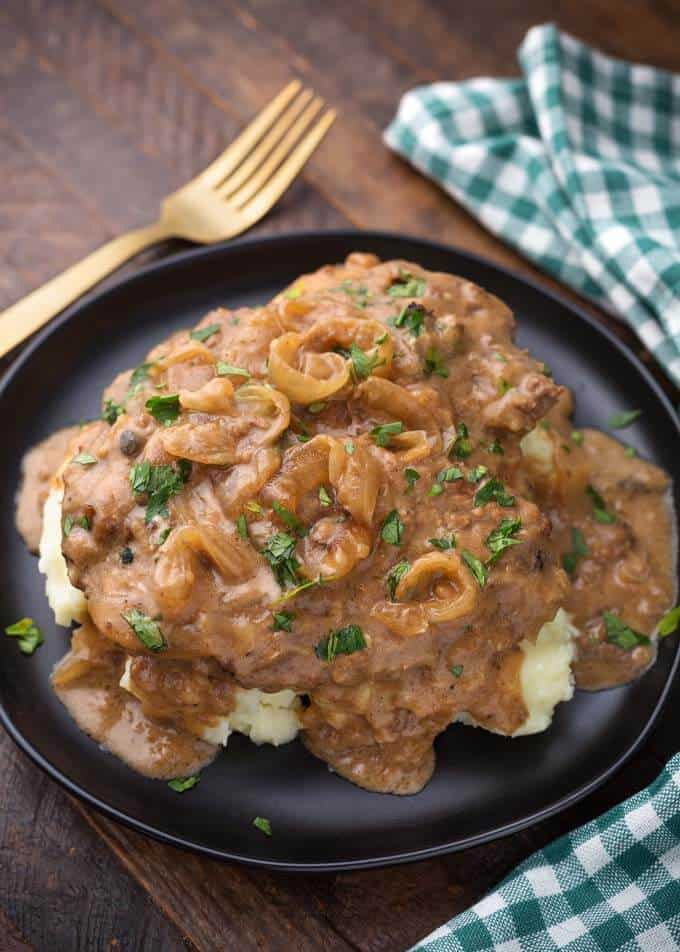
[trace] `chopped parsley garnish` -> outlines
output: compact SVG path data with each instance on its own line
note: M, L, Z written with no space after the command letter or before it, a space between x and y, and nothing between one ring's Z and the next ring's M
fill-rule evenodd
M395 545L399 545L402 540L403 532L405 527L400 518L397 510L393 509L388 514L383 521L381 529L381 538L387 543Z
M425 293L426 283L424 280L415 277L407 271L400 271L399 278L394 281L388 290L388 294L393 297L421 297Z
M434 483L430 488L427 495L433 497L441 495L444 491L444 486L440 483Z
M331 663L339 654L351 654L366 647L366 643L362 629L357 624L352 624L332 631L316 645L315 652L318 658Z
M35 623L32 618L25 617L13 624L5 628L5 635L18 638L18 643L20 651L26 655L32 655L38 646L44 642L44 637L41 630Z
M463 471L458 466L453 466L440 471L437 476L437 482L441 483L458 481L463 479L464 475Z
M305 581L291 589L287 590L283 595L276 599L275 604L280 604L287 601L296 596L303 591L317 585L321 585L324 583L324 579L320 574L317 578Z
M508 359L505 355L500 352L496 351L493 355L493 359L499 362L504 363L508 363Z
M236 527L238 535L244 540L248 540L248 524L245 516L242 512L238 517L236 521Z
M355 451L355 445L352 441L347 441L344 445L345 450L348 455L353 455Z
M160 651L167 647L163 634L157 621L136 609L122 613L122 617L130 627L143 645L151 651L156 652Z
M221 330L221 324L215 323L205 327L194 330L190 332L189 337L200 342L204 342L212 336Z
M120 556L120 560L123 565L127 565L131 564L134 560L134 555L133 550L129 547L124 547L121 551Z
M627 446L624 451L624 455L628 458L633 458L637 456L637 452L635 448L631 446Z
M450 536L437 537L430 538L428 541L433 547L442 551L450 550L456 548L456 542L455 537L452 533Z
M351 297L356 305L361 308L365 308L370 297L370 293L365 286L355 286L352 281L345 279L339 287L330 289L333 291L340 291Z
M680 624L680 603L664 615L659 624L658 629L658 634L660 638L666 637L674 632Z
M161 425L168 426L172 424L178 417L180 413L180 403L179 394L171 394L167 395L155 395L149 398L145 404L145 408Z
M414 337L418 337L422 330L426 317L429 313L423 306L412 301L403 309L397 317L393 318L391 322L395 327L408 329Z
M325 402L315 402L310 404L309 404L307 408L309 412L313 414L317 414L323 411L329 405Z
M584 439L584 434L580 431L574 429L571 433L571 438L572 442L579 446L583 445Z
M494 440L487 448L488 452L499 455L504 455L504 451L502 446L498 439L494 439Z
M71 532L74 527L79 527L85 530L89 530L91 527L90 519L86 516L82 516L77 519L67 515L63 520L62 529L64 538L68 538Z
M547 364L543 363L541 372L547 377L551 378L553 377L553 373L551 369Z
M72 463L78 464L84 466L96 464L98 461L97 457L87 452L82 452L76 456L72 459Z
M497 382L496 387L497 391L501 396L504 395L511 389L513 385L508 382L505 378L500 378Z
M145 520L147 524L158 516L169 517L167 503L171 496L179 493L190 476L191 470L191 464L185 460L180 460L175 466L170 464L153 464L148 461L133 465L129 474L129 479L132 491L134 495L144 494L148 495Z
M244 368L238 367L222 361L218 361L216 364L216 374L219 376L227 376L231 375L236 376L241 376L249 379L251 376L250 372Z
M620 429L628 427L640 417L642 411L639 409L628 411L623 411L613 414L608 421L608 427L615 429Z
M284 298L290 300L294 300L298 298L303 294L304 290L303 285L296 285L284 291L283 294Z
M130 388L127 394L131 396L136 394L140 388L143 382L149 378L149 369L153 366L153 362L144 362L134 369L131 375L130 382Z
M515 538L516 534L521 530L522 524L520 518L506 518L488 535L485 541L486 545L492 553L487 564L491 565L496 563L505 549L515 545L520 544L522 540Z
M180 778L176 778L168 781L168 785L174 792L182 793L193 788L199 783L200 777L196 775Z
M299 563L294 554L296 540L289 534L282 532L276 532L267 542L262 551L263 555L270 565L279 585L284 588L289 584L295 587L299 582Z
M474 497L474 506L481 506L493 501L502 507L507 508L515 505L515 497L506 492L503 482L494 475L477 491Z
M352 342L349 353L349 356L352 362L352 370L354 375L357 380L365 379L371 375L374 369L381 365L385 362L376 354L371 355L362 350L355 342Z
M330 495L324 486L321 486L318 491L318 495L319 501L322 507L330 507L332 504L332 499Z
M101 415L101 419L113 426L116 421L125 411L123 406L110 399L106 399L104 402Z
M444 362L443 357L436 347L430 346L426 352L424 360L424 373L426 376L437 375L443 378L448 378L449 371Z
M404 469L404 477L406 481L407 485L407 492L411 491L414 488L415 484L421 477L420 473L416 470L408 467Z
M603 524L611 524L617 522L617 516L613 513L608 512L603 498L597 490L590 484L586 487L586 491L592 500L593 504L593 516L596 521Z
M401 561L392 568L386 577L387 586L390 597L393 601L395 598L396 589L400 581L409 570L411 566L408 561Z
M257 514L262 514L263 510L261 505L255 501L253 499L244 505L247 510Z
M376 426L369 432L373 438L376 445L380 447L387 447L391 440L392 436L402 433L404 429L402 421L396 421Z
M471 470L467 475L467 480L472 483L480 482L488 473L488 467L482 464L479 464Z
M464 666L460 664L456 664L451 667L451 671L452 675L456 678L460 678L464 670Z
M294 532L300 537L304 537L308 531L303 522L292 512L275 500L272 505L273 509L289 529Z
M269 819L262 817L256 816L252 822L254 827L258 829L267 836L272 836L271 825Z
M160 533L156 542L156 546L162 546L172 532L172 527L166 526Z
M612 612L604 611L603 616L605 622L607 641L615 645L624 650L631 650L639 645L647 645L651 642L647 636L634 630L627 625L619 616Z
M469 437L469 432L465 423L461 422L457 425L456 437L449 451L449 456L455 456L461 459L467 458L472 453L472 443Z
M273 628L274 631L281 631L292 632L292 624L295 617L293 613L285 612L274 612L273 617L274 621Z
M585 538L582 531L576 527L572 527L571 532L572 550L563 554L562 559L562 563L565 570L570 575L574 574L579 560L588 555L589 551Z
M301 426L300 432L295 434L297 438L298 442L303 443L309 442L311 438L309 434L305 428Z
M486 584L488 576L487 569L481 560L468 550L464 549L461 553L462 559L468 567L480 586L480 588L484 588Z

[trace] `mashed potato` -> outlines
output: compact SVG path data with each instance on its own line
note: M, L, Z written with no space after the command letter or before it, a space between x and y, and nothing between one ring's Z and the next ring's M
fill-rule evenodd
M62 507L64 488L58 476L46 500L43 511L43 526L39 549L39 571L47 577L45 586L48 602L54 614L56 623L61 626L68 627L74 622L83 622L87 616L87 605L83 593L71 584L62 550Z
M541 732L549 728L556 704L572 699L574 688L571 666L574 655L573 639L576 633L569 615L560 608L553 621L542 626L535 644L525 639L520 646L524 656L520 677L524 701L528 712L527 720L511 737ZM230 734L236 731L244 734L257 744L267 743L277 746L287 743L295 738L301 726L298 714L300 707L299 697L290 689L269 694L256 689L238 689L236 708L231 714L203 732L203 740L226 747ZM63 626L82 621L87 617L87 604L82 592L70 583L65 560L61 550L63 487L58 481L45 502L43 531L40 546L39 570L46 576L46 594L57 624ZM133 694L128 661L120 685ZM464 714L457 719L463 723L478 726L468 715Z
M526 721L510 736L514 737L543 732L549 727L557 704L571 699L574 692L574 680L571 667L575 654L574 639L578 632L571 623L571 616L560 608L554 619L540 628L535 644L525 639L519 644L524 656L520 676L523 699L528 713ZM474 721L467 712L458 716L458 721L471 726L483 726Z

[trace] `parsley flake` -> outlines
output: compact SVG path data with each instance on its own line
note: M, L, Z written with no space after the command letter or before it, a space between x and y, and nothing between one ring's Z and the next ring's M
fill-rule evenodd
M352 441L347 441L344 445L345 450L348 455L353 455L355 451L355 445Z
M121 551L120 556L120 560L123 565L127 565L131 564L134 560L134 555L133 550L129 547L124 547Z
M409 330L414 337L418 337L422 330L426 318L430 313L422 305L412 302L402 309L397 317L393 318L391 322L395 327Z
M5 635L18 638L18 645L21 652L26 655L32 655L36 649L44 642L44 637L42 631L35 623L32 618L26 617L21 619L17 622L5 628Z
M180 492L189 478L191 470L191 464L185 460L180 460L175 466L168 464L152 464L147 460L132 466L129 475L130 486L134 495L146 494L148 498L145 519L147 524L158 516L169 517L167 503L170 497Z
M101 415L101 419L113 426L116 421L125 411L124 407L111 399L106 399L104 402Z
M366 641L362 630L357 624L351 624L340 629L333 630L316 645L315 652L318 658L331 663L339 654L351 654L366 647Z
M613 414L608 421L608 426L613 429L620 429L628 427L640 417L642 411L639 409L619 412Z
M400 518L397 510L393 509L388 514L383 521L381 529L381 537L387 544L398 545L401 543L404 529L404 524Z
M612 612L604 611L603 616L605 622L607 641L624 650L631 650L639 645L647 645L651 642L647 636L634 630L627 625L619 616Z
M456 548L456 542L455 535L451 534L450 536L436 537L428 539L428 542L435 548L441 551L447 551Z
M149 398L145 404L145 408L161 425L170 426L178 417L180 413L180 400L178 394L170 394L168 395L155 395Z
M174 791L178 793L182 793L193 788L199 783L200 777L196 775L180 778L175 778L169 781L168 782L168 786Z
M204 342L212 336L221 330L221 324L215 323L199 329L194 330L189 333L189 337L200 342Z
M390 443L392 436L402 433L404 429L404 424L400 421L396 421L376 426L369 432L373 438L376 445L383 448L387 447Z
M72 463L78 464L84 466L96 464L98 461L97 457L87 452L82 452L76 456L72 459Z
M576 527L572 527L571 532L572 550L563 554L562 559L562 563L565 570L570 575L574 575L579 560L588 555L589 551L588 546L582 531Z
M481 506L493 501L502 507L507 508L515 505L515 497L509 494L506 490L502 481L493 475L476 493L474 499L474 506Z
M467 473L467 481L473 483L480 482L488 473L488 467L482 464L479 464Z
M440 471L437 476L437 483L445 483L457 481L463 479L464 475L463 471L458 466L453 466Z
M572 442L579 446L583 445L584 439L584 434L580 431L574 429L571 433L571 438Z
M276 532L267 542L262 551L263 555L270 565L278 583L283 589L288 585L297 586L299 582L299 571L300 565L294 554L296 541L291 535L281 532Z
M488 565L495 564L506 549L514 545L520 544L522 540L515 538L516 534L521 530L522 524L520 518L506 518L487 536L485 543L492 554L488 560Z
M417 470L413 468L408 467L404 469L404 477L406 481L407 485L407 492L410 492L414 487L416 482L421 478L421 474Z
M321 486L318 491L318 495L319 501L322 507L330 507L332 504L332 499L330 495L324 486Z
M436 347L430 346L426 352L424 360L424 374L427 376L436 375L448 379L449 371L444 362L443 357Z
M252 823L254 827L258 829L267 836L271 837L272 833L271 826L269 819L262 817L257 816L253 819Z
M658 634L661 639L671 634L677 629L680 624L680 604L679 604L665 614L659 623L658 628Z
M396 590L401 580L411 567L411 564L407 561L402 561L393 566L386 577L387 588L391 599L394 601Z
M590 484L586 488L587 493L591 498L593 502L593 515L595 520L602 524L612 524L617 521L617 517L614 513L608 512L603 498L597 490Z
M157 622L142 612L136 609L122 613L122 617L130 627L143 645L151 651L156 652L163 650L167 647L163 634Z
M238 517L236 521L236 527L238 535L244 540L248 540L248 524L245 516L242 512Z
M273 617L274 621L273 628L274 631L281 631L292 632L292 626L295 616L293 613L285 612L274 612Z
M352 362L352 370L353 374L357 380L362 380L368 378L377 367L382 365L385 362L376 354L371 355L362 350L355 342L352 342L349 353L349 356Z
M235 366L219 360L216 364L216 372L217 376L239 376L250 379L251 375L247 369Z
M504 451L502 446L497 437L487 448L488 452L499 455L504 455Z
M452 675L456 678L460 678L464 670L464 666L460 664L456 664L451 667L451 671Z
M487 582L488 576L487 568L480 559L468 550L464 549L461 553L463 560L479 584L480 588L484 588Z
M472 443L469 437L469 432L465 423L461 422L457 425L456 437L449 451L449 457L454 456L460 459L468 458L472 451Z
M388 294L392 297L420 297L424 295L426 286L426 281L415 277L407 271L400 271L399 278L394 281L388 290Z
M308 531L303 522L292 512L275 500L272 505L273 509L289 529L294 532L300 537L304 537Z

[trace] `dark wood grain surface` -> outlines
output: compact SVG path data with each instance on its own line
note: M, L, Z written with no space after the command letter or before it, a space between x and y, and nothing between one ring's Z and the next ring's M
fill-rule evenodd
M299 180L256 232L353 226L393 229L457 244L536 276L535 269L489 235L458 206L383 148L381 134L405 89L430 80L516 73L515 51L527 27L549 19L611 53L676 70L680 68L680 9L674 0L439 0L374 0L370 3L296 0L4 0L0 16L0 310L113 235L154 218L160 198L205 165L285 82L296 76L313 85L340 113L340 119ZM0 950L326 950L401 950L482 895L522 859L555 836L591 818L649 782L679 746L680 689L676 689L662 719L642 751L600 791L563 815L499 842L440 859L385 870L313 876L287 875L218 864L159 845L112 823L71 799L0 736ZM640 354L633 336L610 318L597 314ZM178 243L151 251L147 257L177 251Z

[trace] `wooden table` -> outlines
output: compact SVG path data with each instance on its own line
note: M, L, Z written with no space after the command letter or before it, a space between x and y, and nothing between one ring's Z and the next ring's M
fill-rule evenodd
M529 25L557 17L561 26L612 53L672 69L680 67L680 18L675 3L628 0L523 0L373 0L369 3L262 0L5 0L0 17L0 309L109 238L153 218L160 198L205 165L276 91L295 75L309 83L340 111L340 119L303 176L256 231L262 234L308 228L375 227L430 237L478 251L531 275L534 269L484 231L453 202L382 147L381 134L405 89L433 80L516 73L515 50ZM331 875L286 875L215 863L159 845L112 823L74 801L36 769L4 736L0 737L0 949L99 950L371 950L402 949L478 898L535 848L597 814L650 781L677 746L680 691L677 687L662 719L642 751L613 780L584 803L539 826L490 845L440 859L383 870ZM617 323L599 315L639 352L638 344ZM179 250L180 243L156 251L157 255Z

